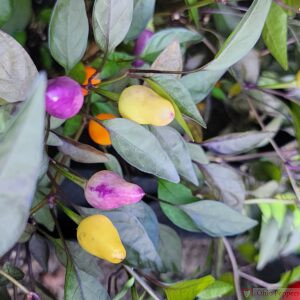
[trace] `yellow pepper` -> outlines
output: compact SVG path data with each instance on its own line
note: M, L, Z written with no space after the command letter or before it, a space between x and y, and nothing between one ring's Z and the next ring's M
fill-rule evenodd
M136 122L140 124L149 124L159 126L163 126L171 123L175 116L175 112L173 106L170 101L162 97L149 88L145 86L139 85L133 85L123 90L120 96L118 104L120 114L125 118L129 119Z
M122 243L119 235L117 230L113 224L110 219L103 215L97 214L99 215L94 215L84 218L80 223L77 229L77 237L79 244L84 250L93 255L100 258L115 264L122 262L126 256L126 251Z

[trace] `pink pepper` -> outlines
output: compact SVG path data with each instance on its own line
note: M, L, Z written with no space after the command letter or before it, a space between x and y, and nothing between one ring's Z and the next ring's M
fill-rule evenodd
M66 76L62 76L49 80L46 92L46 110L50 115L61 119L65 119L70 118L76 115L80 110L83 104L84 98L81 90L81 86L77 82L70 78Z
M104 170L96 173L89 179L86 185L85 190L85 197L89 204L93 207L98 208L104 210L108 210L115 209L120 207L138 202L142 199L145 194L141 187L135 184L130 183L126 181L119 175L111 171Z
M139 36L136 41L135 44L134 50L134 54L137 58L133 63L134 67L139 67L143 66L144 62L143 60L138 57L143 53L143 52L147 44L153 35L154 34L151 30L147 29L145 29Z

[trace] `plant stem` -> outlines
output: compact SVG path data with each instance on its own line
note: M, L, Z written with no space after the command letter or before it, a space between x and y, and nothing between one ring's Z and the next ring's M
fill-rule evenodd
M131 274L135 279L145 290L154 300L161 300L155 293L149 285L133 270L134 269L128 266L124 265L123 265L127 272Z
M118 77L108 80L101 82L101 87L103 87L119 81L126 78L128 76L128 72L125 72L124 74Z
M269 138L269 140L274 149L278 156L282 161L283 163L290 182L295 194L297 199L296 200L299 206L300 202L300 192L297 185L292 173L288 166L287 161L283 155L282 154L279 147L278 147L273 138ZM263 131L265 131L265 127L255 107L254 106L252 101L250 97L248 96L246 96L249 106L253 113L258 123Z
M260 279L248 274L241 271L239 271L239 276L255 284L265 288L269 290L275 290L279 288L280 286L279 284L275 283L276 284L268 283Z
M78 225L79 225L79 224L83 218L79 215L66 206L59 200L56 201L58 202L56 202L59 208L60 207L66 215Z
M276 199L268 198L264 199L262 198L259 198L255 199L249 199L244 201L244 204L247 205L251 205L265 203L279 203L287 205L291 205L295 204L295 201L293 200L288 200Z
M1 275L7 279L17 287L24 293L27 295L31 293L28 289L19 282L16 280L11 276L2 270L0 268L0 275Z
M228 254L232 267L234 279L235 288L236 292L237 300L243 300L242 293L241 295L240 282L239 270L238 265L236 259L230 244L226 238L224 237L223 236L222 240Z
M67 170L63 167L58 164L58 163L53 160L51 160L51 162L54 168L61 174L67 178L71 181L78 185L82 188L85 189L85 188L87 181L87 180L74 174Z

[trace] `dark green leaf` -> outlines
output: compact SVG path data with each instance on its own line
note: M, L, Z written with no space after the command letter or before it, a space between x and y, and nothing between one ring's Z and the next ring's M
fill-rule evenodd
M154 135L142 126L129 120L120 118L104 121L104 124L110 132L112 144L116 151L130 164L142 171L168 180L174 182L179 182L179 177L175 168L172 162L157 140Z
M290 107L293 123L293 125L297 140L299 148L300 146L300 105L299 105L295 103L290 103Z
M284 9L280 6L274 2L273 2L263 30L263 37L264 41L268 48L271 53L281 66L286 70L288 69L287 41L287 31L288 27L287 26L288 16Z
M189 181L195 185L199 184L197 177L195 173L186 143L180 134L176 130L171 127L167 126L151 126L150 128L151 132L155 135L163 148L167 153L170 158L174 164L177 171L183 178Z
M193 161L202 164L208 164L209 162L209 161L203 149L200 145L191 143L187 143L188 149L191 157Z
M54 7L49 27L49 47L52 55L56 61L68 71L70 71L80 60L84 54L87 46L88 32L88 19L86 13L84 0L58 0Z
M13 5L12 0L2 0L0 4L0 27L9 19L12 13L13 9Z
M1 29L11 35L15 34L17 32L23 32L30 21L32 14L32 0L13 0L13 8L11 17L9 19L4 25Z
M194 202L200 200L196 197L194 197L190 189L189 189L185 186L181 184L172 183L165 180L159 179L158 182L158 196L159 198L172 204L186 204Z
M148 23L153 16L155 4L156 0L134 0L134 5L132 21L128 32L126 38L126 40L131 40L137 38L141 32L145 29Z
M239 211L242 209L244 201L246 196L246 192L244 184L239 174L232 168L228 166L211 163L207 164L201 165L201 169L207 182L214 194L216 198L222 201L231 207Z
M68 73L68 76L77 81L78 83L83 84L86 78L86 72L84 64L82 62L78 62Z
M81 248L77 242L73 241L66 241L67 245L77 269L81 270L89 274L94 277L98 278L102 277L102 272L101 268L99 264L99 259L96 257L91 255L82 248ZM63 243L59 240L52 240L55 248L56 255L61 263L65 266L67 266L67 258Z
M176 231L166 225L160 224L159 235L160 237L158 247L158 253L162 259L163 267L167 270L174 273L177 273L181 272L182 251L181 238L177 235Z
M260 146L261 142L265 139L271 137L272 133L270 132L249 131L245 132L237 133L232 133L210 139L203 142L202 145L206 147L210 150L217 153L227 155L236 155L245 152L247 152L255 148Z
M72 136L78 131L81 125L82 121L82 117L81 115L77 115L67 120L66 121L64 125L63 131L64 135L71 137Z
M32 83L37 75L37 71L35 66L33 62L27 53L22 47L19 43L17 43L14 39L4 32L0 31L0 39L1 51L2 55L0 57L0 98L1 98L8 102L13 102L24 101L27 97Z
M157 57L159 53L167 47L172 41L176 40L182 45L189 43L196 43L201 41L202 37L199 33L183 28L169 28L171 29L166 29L156 32L150 40L147 45L142 55L142 58L148 61L153 61Z
M210 200L203 200L197 202L179 206L194 222L199 229L204 232L211 236L229 236L239 234L257 225L256 221L244 216L221 202Z
M0 196L1 200L0 205L1 218L0 227L0 235L1 239L0 248L0 256L7 252L11 248L21 235L26 225L32 200L34 195L35 187L38 178L43 155L44 123L44 96L46 85L46 78L43 73L34 83L34 86L30 96L26 102L26 106L10 129L9 129L4 138L0 148Z
M122 42L126 35L130 27L132 21L133 11L133 0L96 0L94 5L93 12L93 27L95 39L101 49L105 52L111 52Z
M24 274L23 271L16 267L10 263L9 262L5 262L2 268L5 273L6 273L18 281L23 279L24 278ZM5 277L1 275L0 276L0 286L4 286L8 284L9 282L9 280Z
M87 273L76 268L72 263L68 262L66 271L64 293L64 300L91 300L89 299L97 300L109 300L110 298L106 290L97 279L93 277Z

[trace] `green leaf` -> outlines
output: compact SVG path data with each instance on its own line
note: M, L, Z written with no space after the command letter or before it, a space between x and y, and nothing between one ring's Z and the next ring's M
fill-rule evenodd
M160 206L163 212L173 224L187 231L194 232L198 232L200 231L198 227L189 215L180 208L177 206L160 202Z
M94 4L93 13L93 27L95 39L101 49L105 52L111 53L124 39L130 27L132 21L133 11L133 0L96 0Z
M164 289L165 292L168 300L194 300L199 293L204 290L214 282L216 280L210 275L194 280L188 280L176 283Z
M122 168L119 162L116 157L111 154L107 153L106 154L107 159L108 157L108 162L105 163L106 170L107 169L117 173L118 174L123 177L123 173Z
M12 277L17 280L21 280L24 278L24 274L23 271L16 267L10 263L9 262L5 262L2 268L4 272L11 276ZM0 276L0 287L7 285L9 282L9 280L5 277L1 275Z
M27 53L22 46L18 43L10 36L2 31L0 31L0 39L1 51L2 55L0 57L0 98L1 98L8 102L13 102L24 101L27 97L32 84L37 74L37 70L33 62Z
M237 133L232 133L215 137L205 141L201 144L210 150L217 153L227 155L236 155L242 153L247 152L254 149L259 146L264 139L268 139L273 134L270 132L249 131L245 132Z
M200 184L199 183L192 164L191 157L190 157L186 143L180 134L176 130L171 127L167 126L150 126L150 130L156 137L165 151L166 151L168 155L174 164L179 174L185 179L196 185Z
M295 132L298 145L300 148L300 105L299 105L295 103L291 102L290 105L290 109L292 117L294 130Z
M159 53L167 47L172 41L177 40L182 46L188 43L196 43L201 41L202 37L199 33L183 28L169 28L171 29L166 29L156 32L149 41L142 54L142 58L147 61L153 61L157 57Z
M71 137L72 136L78 131L82 123L82 117L81 115L77 115L71 118L66 120L64 125L63 132L64 135L67 136Z
M198 28L200 24L199 23L199 17L198 8L190 8L189 11L189 18L194 21L195 24L197 28ZM185 0L186 4L188 5L192 5L197 3L197 0Z
M131 289L135 282L135 278L133 277L131 277L124 285L121 290L113 299L114 300L120 300L124 298L127 293L129 289Z
M200 292L197 296L199 299L204 300L213 300L217 298L220 298L231 292L234 289L232 284L225 282L217 280L210 285L204 290Z
M179 109L182 113L198 122L202 127L206 128L206 125L195 104L193 101L191 96L188 90L180 81L173 76L163 74L165 75L155 75L150 78L163 89L174 101L177 105Z
M183 67L183 61L179 41L175 40L171 43L163 50L152 64L151 69L155 70L182 71ZM180 78L182 74L174 74L170 76L172 76L176 78Z
M155 82L149 79L146 79L147 85L148 83L150 87L161 96L171 102L174 108L175 112L175 118L178 123L184 130L189 137L193 140L193 137L190 129L182 115L182 114L174 100L174 99Z
M124 159L130 164L140 170L168 180L174 182L179 182L179 177L175 168L172 162L157 140L154 135L142 126L132 121L121 118L115 118L117 119L108 120L103 122L106 127L109 131L113 147L118 153Z
M70 77L79 83L82 84L84 83L86 76L86 72L84 64L82 62L78 62L68 73L69 78Z
M2 30L11 35L12 35L18 32L23 32L30 21L32 14L32 0L12 0L12 6L13 8L11 17L9 19L4 25L1 29ZM2 3L3 0L1 0Z
M100 284L99 280L98 280L85 272L80 270L75 267L72 263L68 262L66 272L65 278L64 295L64 300L88 300L92 299L99 300L109 300L110 298L105 288Z
M211 236L229 236L239 234L257 225L256 221L244 216L221 202L210 200L204 200L184 205L179 206L194 222L198 228L200 230L206 233Z
M99 278L103 276L102 270L99 263L99 259L96 257L91 255L82 248L77 242L73 241L66 241L67 245L70 252L76 268L94 277ZM67 265L67 256L62 241L58 239L57 240L53 239L52 241L54 245L56 255L60 262L66 267Z
M191 143L187 143L188 149L191 157L193 161L194 161L200 164L208 164L209 162L208 158L207 158L206 154L203 149L200 145Z
M0 4L0 26L1 28L10 17L12 13L13 9L13 5L12 0L2 0Z
M280 6L274 2L273 2L264 27L263 32L263 39L269 50L274 57L282 67L285 70L289 69L288 68L287 41L288 21L288 16L285 10Z
M108 161L108 159L105 154L105 153L87 144L84 144L71 139L60 136L59 135L59 139L62 141L62 145L58 146L59 151L68 156L73 160L77 162L84 163L103 163Z
M244 184L240 175L232 168L226 165L221 165L213 163L201 165L201 169L207 182L216 198L222 201L226 204L235 209L241 211L246 196L246 192Z
M126 36L126 40L132 40L138 37L141 32L145 29L148 23L151 19L153 16L155 5L156 0L134 0L134 5L132 21L128 32Z
M300 280L300 266L298 266L288 271L284 273L283 273L280 280L281 288L287 287L289 284L294 282Z
M140 202L133 205L129 205L109 212L99 211L101 210L80 207L81 212L85 215L92 215L98 213L104 214L110 219L119 232L121 239L126 249L127 254L126 261L130 266L140 268L149 268L153 270L163 271L163 267L161 259L157 251L157 246L159 238L158 234L159 234L158 224L156 216L149 206L142 202Z
M176 273L181 272L182 250L181 240L176 231L166 225L160 224L159 231L159 236L158 253L162 259L162 263L165 269L171 272Z
M190 91L195 102L199 102L207 96L217 81L226 71L230 67L244 57L254 46L258 40L261 34L272 0L254 0L239 24L227 39L218 53L214 60L209 63L205 68L198 72L192 73L182 77L181 81Z
M181 184L172 183L162 179L158 179L158 195L159 199L161 199L172 204L178 204L176 205L192 203L199 200L197 197L193 196L193 195L190 189L185 186Z
M88 34L89 29L88 24L88 20L85 8L85 4L84 0L58 0L55 5L53 10L49 27L49 48L55 60L69 72L80 60L83 56L87 46Z
M35 82L33 89L24 109L20 114L14 124L10 127L1 143L0 152L0 212L1 210L0 235L1 240L0 247L0 256L7 252L15 243L19 238L25 228L29 214L29 211L34 194L36 183L38 179L43 154L44 126L44 96L46 85L46 77L42 73Z

